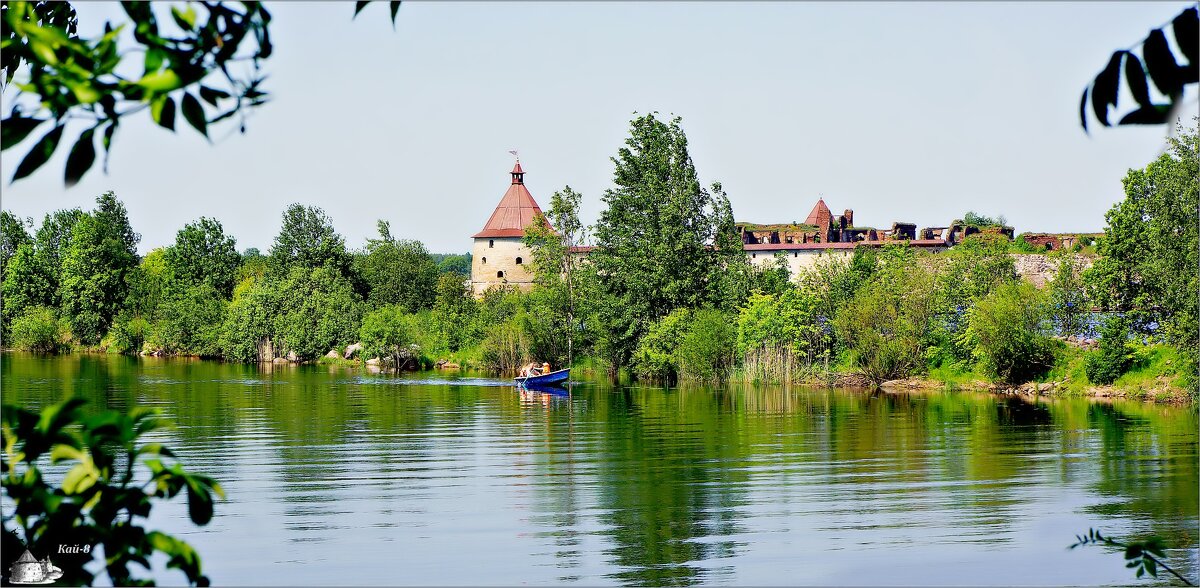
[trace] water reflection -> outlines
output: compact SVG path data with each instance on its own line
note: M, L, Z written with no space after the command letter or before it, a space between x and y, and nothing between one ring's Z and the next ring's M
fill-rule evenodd
M1172 566L1195 577L1198 520L1197 417L1194 409L1061 399L1035 401L945 392L907 395L772 387L705 389L614 388L588 381L560 394L521 390L493 377L372 376L324 367L264 366L84 355L48 358L6 353L0 362L4 399L37 407L77 390L99 407L123 408L134 402L161 406L179 425L163 437L199 470L221 480L229 495L211 526L198 530L188 524L183 503L156 512L153 523L196 544L214 581L241 584L620 584L624 585L761 584L1084 584L1132 582L1120 559L1098 550L1065 552L1075 533L1095 525L1116 536L1154 532L1168 538Z

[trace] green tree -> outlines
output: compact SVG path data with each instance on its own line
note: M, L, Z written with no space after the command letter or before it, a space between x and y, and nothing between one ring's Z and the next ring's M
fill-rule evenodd
M221 329L220 346L226 358L242 362L270 361L279 356L282 341L277 324L285 311L280 281L268 276L251 276L243 280L235 289L233 298L227 309L225 321Z
M220 221L202 216L198 221L185 225L176 235L175 243L165 251L165 262L172 282L185 289L207 284L222 298L228 298L231 294L242 258L237 251L234 238L225 234Z
M472 257L470 252L465 254L441 254L433 256L437 264L438 272L442 274L447 273L453 273L464 278L469 278L471 273Z
M579 262L579 255L572 249L581 244L585 236L584 226L579 218L579 209L583 196L567 186L552 195L550 208L547 215L538 215L525 231L524 242L531 249L535 283L539 285L538 299L542 308L534 313L536 317L543 318L549 322L548 335L566 340L566 362L568 366L574 361L574 342L577 329L576 268ZM556 363L561 358L554 357Z
M213 286L207 283L171 290L157 309L150 336L146 337L149 348L171 355L194 355L204 357L221 357L220 342L226 309L228 303Z
M97 344L111 324L127 294L126 274L137 265L136 244L140 238L131 228L124 205L117 200L111 191L98 197L96 210L78 221L73 228L69 244L63 255L62 284L62 309L70 322L73 335L84 344Z
M1089 311L1087 293L1082 277L1083 263L1072 254L1063 254L1058 256L1058 265L1054 275L1048 285L1049 301L1053 320L1061 336L1077 336L1083 333L1086 317Z
M399 240L392 238L388 221L380 220L378 224L379 238L368 239L365 254L355 258L355 267L367 286L367 304L373 308L399 304L407 313L414 313L419 310L432 308L435 300L438 275L437 265L421 242L413 240Z
M1200 323L1196 292L1200 290L1198 274L1200 241L1196 220L1197 211L1200 207L1200 184L1196 179L1200 172L1200 140L1196 129L1181 129L1177 137L1170 140L1171 149L1143 169L1129 170L1123 181L1127 196L1106 214L1107 226L1099 247L1100 259L1085 275L1097 302L1111 309L1128 312L1133 328L1145 332L1154 322L1160 326L1159 336L1183 350L1194 366L1200 346ZM1182 371L1194 374L1194 367Z
M18 248L23 244L32 244L32 239L26 228L28 223L8 211L1 211L0 216L0 275L4 275L5 270L10 259L15 255Z
M357 337L361 322L362 303L349 280L330 266L321 266L311 269L295 266L279 288L279 306L283 311L276 321L277 339L285 350L295 354L298 361L311 361L323 355L332 348L351 343Z
M344 276L350 276L351 255L346 250L344 240L335 230L330 219L321 208L292 204L284 212L282 226L269 253L272 268L277 275L286 275L293 267L314 268L329 265Z
M40 306L52 306L54 299L54 293L52 289L52 276L45 273L43 265L39 264L33 246L29 243L22 243L7 266L3 282L0 286L0 315L3 319L4 334L7 334L12 321L28 309Z
M433 312L434 320L440 332L441 338L446 344L448 351L454 352L467 345L472 339L470 328L476 309L476 304L464 279L457 274L446 273L439 276Z
M606 206L595 227L596 246L588 259L596 268L601 294L599 320L608 327L602 344L613 370L627 362L639 340L653 322L678 308L693 309L707 304L721 304L725 294L712 277L724 269L720 261L734 253L725 247L714 247L725 224L729 204L717 184L711 192L701 187L687 147L687 140L677 117L668 122L659 121L653 113L634 118L626 144L614 159L614 186L602 196Z
M55 211L44 216L43 221L34 237L38 261L45 275L51 276L51 287L53 294L52 306L62 305L60 295L63 255L69 244L74 227L85 214L81 209L74 208Z

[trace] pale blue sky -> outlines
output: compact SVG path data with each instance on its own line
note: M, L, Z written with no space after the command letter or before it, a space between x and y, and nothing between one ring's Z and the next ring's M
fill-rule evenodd
M939 227L968 210L1005 215L1018 231L1085 231L1103 228L1103 213L1123 195L1120 179L1129 167L1142 167L1163 150L1163 127L1099 129L1087 137L1078 126L1079 94L1115 49L1133 46L1189 3L991 3L463 3L405 2L393 33L384 4L371 5L353 22L353 3L270 3L275 54L266 64L273 100L254 115L244 136L218 129L213 147L180 122L175 136L142 117L121 126L107 176L97 168L73 189L61 185L66 148L32 178L8 184L29 143L3 153L3 208L37 219L52 209L90 205L98 193L111 188L126 203L143 251L172 243L176 230L203 215L217 217L243 248L268 249L288 202L324 207L351 247L361 247L380 217L391 221L393 234L424 241L433 252L464 252L509 184L510 149L519 148L528 186L541 205L567 183L584 194L584 221L595 221L633 111L680 114L702 182L722 181L739 220L780 223L803 219L821 193L835 213L853 207L857 225L886 227L896 220ZM104 19L122 17L115 5L85 4L78 9L85 29L100 29ZM1196 111L1194 86L1187 110Z

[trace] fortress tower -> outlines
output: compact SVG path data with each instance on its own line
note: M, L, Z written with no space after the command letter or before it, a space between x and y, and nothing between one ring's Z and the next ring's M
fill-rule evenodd
M533 274L528 265L531 261L530 251L523 243L524 231L542 211L524 184L524 172L518 160L511 173L511 184L481 231L473 235L471 282L472 293L478 297L490 287L498 285L515 285L522 289L529 289L533 283Z

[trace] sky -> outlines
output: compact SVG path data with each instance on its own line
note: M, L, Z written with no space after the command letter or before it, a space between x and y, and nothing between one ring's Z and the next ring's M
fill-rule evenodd
M352 3L269 3L274 54L265 64L272 101L255 111L243 135L228 125L211 128L212 145L179 120L175 134L158 127L144 114L122 123L106 174L97 166L72 189L61 183L66 147L32 177L11 184L12 173L38 134L0 156L0 206L36 222L56 208L91 208L97 195L110 189L125 203L142 252L171 244L178 229L204 215L220 220L241 248L269 249L287 205L295 202L324 208L352 249L376 234L376 220L389 220L393 236L422 240L432 252L466 252L510 183L511 150L519 150L527 187L543 207L566 184L583 194L582 220L594 223L612 184L613 163L636 111L679 115L702 183L722 182L740 222L801 222L820 196L836 213L853 208L856 225L889 228L894 220L941 227L968 211L1004 216L1019 231L1101 231L1105 212L1123 197L1121 179L1129 168L1141 168L1164 151L1167 129L1163 126L1081 130L1078 118L1080 94L1114 50L1133 46L1190 4L1185 2L1006 3L404 2L393 31L384 2L370 5L354 20ZM125 19L115 3L79 3L80 28L85 34ZM1187 112L1196 112L1195 86L1190 87ZM15 89L1 96L7 113Z

